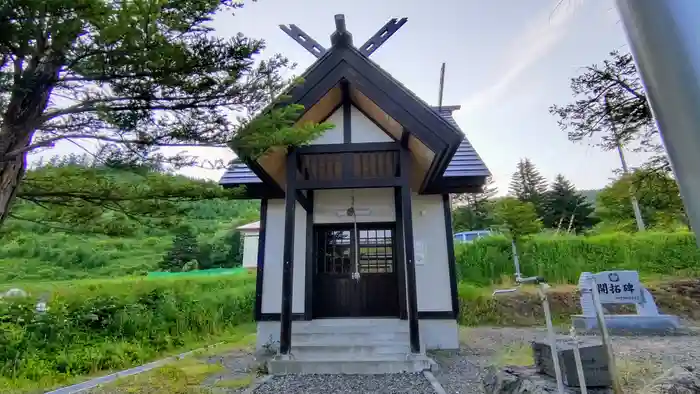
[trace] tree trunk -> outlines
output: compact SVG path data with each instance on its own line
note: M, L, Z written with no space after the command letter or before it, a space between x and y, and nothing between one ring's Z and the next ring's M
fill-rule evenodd
M9 216L10 209L26 170L26 157L28 153L26 149L30 144L37 128L41 126L40 117L47 107L53 87L57 80L61 63L56 59L36 63L22 71L22 76L19 82L15 82L10 100L0 122L0 187L0 229Z
M0 227L1 229L6 219L9 217L11 206L15 198L21 181L25 175L26 167L26 160L27 152L0 160ZM0 158L12 152L18 151L26 147L30 143L31 139L32 133L16 133L8 127L0 131Z

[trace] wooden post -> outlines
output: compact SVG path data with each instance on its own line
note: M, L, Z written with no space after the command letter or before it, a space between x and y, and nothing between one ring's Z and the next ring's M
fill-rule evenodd
M420 340L416 288L415 262L414 243L412 221L412 212L411 195L409 182L410 166L410 155L408 150L403 146L400 152L401 186L399 186L400 192L400 207L396 208L401 210L402 225L403 233L404 245L399 245L404 247L404 259L406 277L410 341L411 351L414 353L420 353Z
M291 347L292 317L293 293L294 244L295 222L296 194L297 153L291 147L287 155L286 166L285 216L283 254L282 293L282 300L280 322L280 354L285 355L289 354Z

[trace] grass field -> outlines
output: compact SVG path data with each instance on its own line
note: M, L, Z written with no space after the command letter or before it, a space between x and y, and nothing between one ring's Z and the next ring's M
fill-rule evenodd
M0 285L0 292L19 287L30 293L28 299L0 299L0 392L28 391L65 384L91 376L127 368L207 344L227 341L252 327L255 283L255 272L247 272L239 276L220 276L189 278L149 278L142 276L127 276L114 279L32 280L25 278ZM554 286L551 295L552 310L557 324L568 324L569 315L578 313L578 299L575 284L581 271L595 271L604 268L638 269L662 311L674 313L690 319L700 320L700 281L691 279L700 264L700 257L691 235L682 233L666 234L650 233L638 236L603 236L582 238L544 237L532 239L521 247L521 259L525 275L544 273ZM515 295L493 298L492 289L512 286L513 271L508 242L504 239L493 238L457 247L460 301L462 305L459 321L462 325L529 326L543 324L541 305L532 287L525 287ZM127 255L132 241L111 240L104 245L119 245ZM39 299L48 301L48 312L36 314L35 305ZM138 242L149 243L148 238Z

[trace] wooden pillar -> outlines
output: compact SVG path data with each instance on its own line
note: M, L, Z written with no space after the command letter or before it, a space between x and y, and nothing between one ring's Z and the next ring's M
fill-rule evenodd
M418 316L416 284L414 242L413 235L411 193L409 183L410 165L410 153L405 147L401 147L400 156L401 186L398 187L400 196L400 206L396 208L400 213L403 239L403 243L404 255L404 259L406 278L406 295L408 303L408 314L411 352L416 353L420 353L420 340Z
M396 221L396 245L394 249L397 263L397 270L399 286L400 319L404 320L408 320L406 289L406 271L404 250L403 219L401 207L401 187L394 187L394 197Z
M266 232L267 214L268 200L262 198L260 208L260 221L258 242L257 259L256 293L254 317L255 315L255 321L261 321L261 312L263 292L264 268L265 248Z
M450 288L452 307L452 312L455 319L459 319L459 301L457 285L456 260L454 250L454 242L452 226L451 206L451 202L449 194L443 194L442 196L444 216L446 236L448 259L448 264L450 283Z
M314 258L313 243L314 245L313 218L314 194L313 190L307 190L306 198L309 206L306 209L306 231L305 235L306 239L306 264L305 287L305 303L304 320L312 320L313 316L313 300Z
M294 246L296 195L297 153L290 147L286 162L285 216L283 250L282 296L281 314L280 321L280 354L285 355L289 354L291 347L292 317L293 291Z

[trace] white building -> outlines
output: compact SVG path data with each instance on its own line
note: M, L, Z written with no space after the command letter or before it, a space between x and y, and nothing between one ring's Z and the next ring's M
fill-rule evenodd
M422 356L427 348L458 348L458 301L449 198L450 193L480 192L489 172L451 115L459 106L430 107L368 58L372 51L355 48L341 16L336 17L337 30L331 37L332 44L303 75L305 81L288 92L291 101L307 108L298 122L332 122L335 126L309 145L295 148L273 147L256 160L235 163L219 181L224 187L246 186L246 198L261 200L258 252L258 270L255 315L258 325L258 347L279 343L278 364L270 366L273 372L324 372L339 370L361 372L348 363L362 353L370 362L398 352L397 361ZM420 369L420 366L397 367L388 363L385 371ZM383 338L391 334L392 349L382 349ZM318 355L330 341L333 345L323 357ZM367 348L365 353L354 352L359 345Z
M240 231L243 242L243 249L242 266L245 268L253 269L257 268L258 245L259 241L260 221L256 221L239 227L236 230Z

